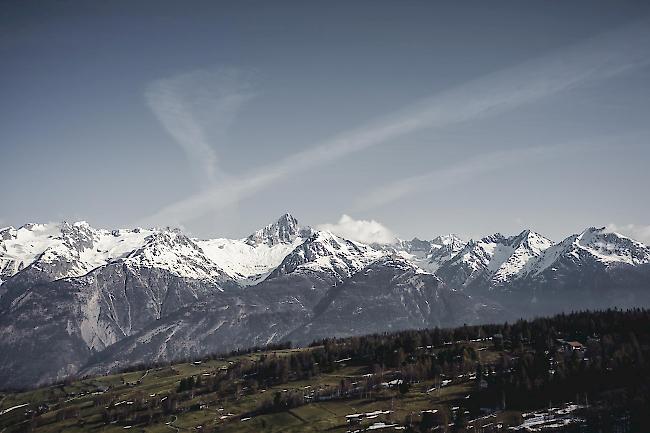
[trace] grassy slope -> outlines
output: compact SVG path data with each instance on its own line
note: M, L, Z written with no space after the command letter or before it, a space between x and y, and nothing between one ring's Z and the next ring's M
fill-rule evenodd
M396 423L401 425L406 417L411 416L416 420L422 410L434 409L443 405L454 406L475 388L475 382L456 378L453 383L439 390L427 393L433 386L432 382L415 384L404 396L392 388L376 392L370 398L339 401L317 402L283 412L258 416L242 421L242 415L256 407L259 402L272 397L275 392L294 389L317 388L327 384L336 385L344 378L354 381L370 371L369 367L342 367L333 374L321 374L310 380L296 381L250 394L244 394L240 399L230 398L223 402L216 402L211 394L201 395L180 404L187 407L199 403L208 403L206 408L163 417L161 422L149 426L139 425L128 428L123 424L113 424L105 425L102 418L103 406L94 406L95 398L102 393L101 389L108 387L118 401L132 401L138 393L144 393L146 399L160 399L178 387L180 380L191 376L208 375L243 357L258 358L262 353L252 354L205 362L198 365L185 363L147 371L139 371L93 378L74 382L68 385L53 386L20 393L8 393L0 396L0 411L22 404L28 405L10 411L0 416L0 432L20 431L27 424L25 411L37 408L39 404L48 403L50 410L39 416L39 426L33 431L44 432L74 432L91 431L112 432L139 431L150 432L197 431L196 426L220 426L223 432L345 432L349 429L344 415L379 410L393 410L391 414L364 421L358 429L376 422ZM490 342L465 344L486 348L480 352L484 362L489 362L500 355L490 347ZM57 412L76 406L81 411L78 418L57 421ZM287 350L272 352L278 354L291 352Z

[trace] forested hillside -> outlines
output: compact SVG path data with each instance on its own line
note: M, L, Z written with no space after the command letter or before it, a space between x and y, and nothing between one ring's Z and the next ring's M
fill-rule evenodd
M0 428L3 432L124 431L167 432L171 431L242 432L276 431L313 432L409 431L476 432L504 431L511 427L521 431L647 432L650 388L650 311L638 309L626 311L581 312L512 323L444 329L430 329L316 341L306 348L292 349L290 343L165 365L143 365L116 375L74 379L33 391L3 394L0 404Z

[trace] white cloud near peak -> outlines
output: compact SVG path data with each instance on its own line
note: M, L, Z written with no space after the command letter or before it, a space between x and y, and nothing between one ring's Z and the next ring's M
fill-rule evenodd
M332 224L330 223L323 224L316 226L320 230L326 230L343 237L352 240L367 244L377 243L378 244L388 244L396 241L396 236L384 225L374 220L357 220L348 215L343 214L337 223Z

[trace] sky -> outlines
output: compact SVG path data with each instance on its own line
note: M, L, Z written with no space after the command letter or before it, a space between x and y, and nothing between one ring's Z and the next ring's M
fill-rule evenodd
M53 1L37 2L0 1L0 226L38 222L86 220L95 227L174 226L196 237L242 237L289 211L305 224L326 228L358 240L430 237L453 232L467 239L494 233L515 234L529 227L557 241L591 226L606 226L650 244L650 4L646 1L497 1L487 2L367 1L289 2Z

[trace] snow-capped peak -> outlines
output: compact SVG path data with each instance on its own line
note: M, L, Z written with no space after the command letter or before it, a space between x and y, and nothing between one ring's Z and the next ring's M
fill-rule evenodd
M489 281L491 285L499 285L519 277L526 268L528 262L536 258L552 245L551 241L543 236L530 230L525 230L514 236L506 237L499 233L487 236L477 241L471 240L452 259L445 263L441 273L447 277L448 281L454 285L467 286L480 277L481 280Z
M650 249L645 245L640 242L633 240L618 233L609 231L605 228L598 228L592 227L585 230L575 239L574 244L578 247L588 251L600 260L606 262L623 262L636 265L650 262Z
M0 278L5 280L31 265L35 266L42 274L45 279L53 279L80 276L99 266L104 265L112 260L126 255L143 244L152 231L130 230L110 231L93 229L88 223L82 221L73 223L26 224L18 229L10 228L4 230L0 235Z
M227 273L206 255L200 246L191 239L184 235L175 231L163 231L148 236L144 245L128 254L124 262L131 266L149 268L165 269L173 274L181 277L218 283L231 280Z
M537 233L530 230L524 230L518 235L508 239L508 244L511 249L510 253L505 247L502 251L508 255L498 267L494 273L492 280L496 283L501 283L520 276L525 269L528 262L537 259L547 249L553 245L552 241L545 237Z
M439 236L433 239L430 252L427 257L427 263L425 269L434 272L438 269L445 263L450 260L459 252L463 249L466 244L461 238L453 234Z
M578 235L572 242L572 247L581 249L589 253L601 262L610 263L625 263L633 265L637 265L650 262L650 248L640 242L636 241L617 233L609 231L605 228L600 228L590 227Z
M405 240L398 240L393 244L374 247L387 251L394 252L401 257L422 270L431 273L435 272L443 263L447 261L463 248L465 244L457 235L451 234L438 236L431 240L421 240L416 237L409 241Z
M642 243L603 228L590 227L578 234L570 235L561 242L549 248L535 261L531 262L527 268L526 273L535 276L540 274L548 269L557 269L564 266L560 264L579 263L586 261L590 261L602 264L606 267L623 264L632 265L638 265L650 263L650 248Z
M431 241L432 246L436 246L441 247L449 245L464 245L465 243L458 235L454 234L449 234L445 235L440 235L435 238Z
M221 277L218 265L209 261L192 241L173 230L163 230L125 229L113 230L95 229L84 221L69 223L64 221L60 223L36 224L27 224L18 229L8 228L0 232L0 280L5 281L28 267L38 274L40 280L51 280L69 277L79 277L97 268L117 260L123 260L132 264L166 269L182 277L208 279Z
M219 265L233 278L243 285L252 285L262 280L281 263L287 255L312 235L312 229L308 227L300 227L298 220L288 213L280 217L276 222L272 223L243 239L228 239L224 238L196 241L210 259Z
M329 273L340 278L348 277L368 264L387 253L386 251L377 250L367 245L342 238L328 231L315 231L309 238L291 252L271 274L270 278L292 273L298 270L308 272L313 271Z
M245 241L250 245L257 245L263 243L269 246L283 243L288 244L292 243L296 237L303 236L311 231L309 228L304 228L300 227L297 219L290 214L286 213L280 217L277 221L251 234Z
M86 221L39 224L26 224L19 228L8 227L0 230L0 284L27 268L37 272L37 280L47 281L60 278L81 276L97 268L119 260L135 265L167 269L183 277L205 279L226 279L223 273L243 285L251 285L263 280L272 272L276 275L291 273L297 269L329 271L341 277L350 275L371 261L388 254L395 254L429 273L435 273L453 286L466 286L478 278L491 286L503 285L525 276L535 276L564 258L573 262L592 259L607 266L620 264L637 265L650 263L650 247L604 228L589 228L555 245L547 238L531 230L525 230L514 236L506 237L499 233L465 243L457 235L443 235L430 240L413 239L409 241L400 240L390 245L367 245L345 239L326 231L317 231L301 226L291 214L284 214L275 222L242 239L217 239L203 240L189 239L174 229L126 229L114 230L94 229Z

